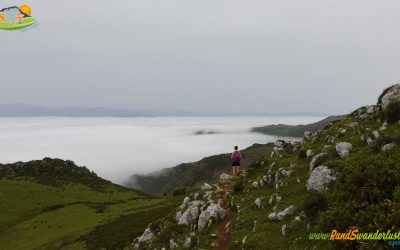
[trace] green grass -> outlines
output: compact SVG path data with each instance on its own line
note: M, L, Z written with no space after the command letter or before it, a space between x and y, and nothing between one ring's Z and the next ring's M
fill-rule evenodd
M137 237L154 218L146 213L157 209L158 216L164 216L168 209L178 206L181 197L165 197L155 198L147 196L133 190L119 188L111 185L103 188L101 192L81 184L72 183L68 185L54 186L43 185L31 180L17 178L12 180L0 179L0 214L8 216L0 216L0 246L5 249L30 249L39 248L52 249L71 245L72 249L79 248L87 245L85 235L92 235L90 231L96 232L98 226L105 225L111 228L118 220L126 222L126 224L117 223L118 231L127 231L132 238L126 238L122 241L117 241L110 235L106 235L104 242L113 242L117 245L123 246L133 240L133 237ZM135 219L140 220L140 224L136 223ZM121 219L127 217L131 220Z

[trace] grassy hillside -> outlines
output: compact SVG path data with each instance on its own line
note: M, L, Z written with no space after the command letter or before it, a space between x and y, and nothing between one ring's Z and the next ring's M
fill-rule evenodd
M0 249L58 249L71 247L73 249L98 249L102 247L109 247L110 249L121 248L127 245L144 230L149 223L160 217L166 216L177 204L177 197L153 198L141 192L120 186L100 178L86 168L76 166L73 162L47 158L40 161L0 165ZM114 229L105 234L102 232L102 228ZM121 232L115 237L117 231Z
M393 101L388 104L363 107L297 143L281 141L275 142L274 153L251 164L247 171L225 183L215 181L211 190L207 191L198 189L187 197L180 207L176 209L178 220L167 218L162 222L163 229L153 229L157 237L149 243L137 243L138 248L147 249L171 245L170 239L180 247L188 246L194 249L362 249L390 249L389 240L370 240L364 239L331 241L311 239L312 233L323 233L329 236L333 229L344 234L357 229L360 235L390 230L397 234L400 228L400 101ZM207 218L205 229L199 229L203 218ZM223 212L225 217L218 215Z
M271 135L282 136L299 137L303 137L304 133L304 132L308 131L311 132L315 132L321 130L325 127L329 125L331 122L342 119L345 116L330 116L318 122L317 122L305 125L288 125L282 124L274 125L270 125L259 127L252 128L252 131Z
M197 162L189 163L184 163L174 167L165 169L149 175L133 175L128 185L134 188L142 190L147 193L158 195L165 193L168 194L172 193L174 190L183 189L193 190L199 187L205 182L216 180L221 173L231 173L231 165L230 154L221 154L207 157ZM254 144L254 145L241 151L242 157L243 158L242 167L245 169L253 162L270 154L272 149L273 144Z

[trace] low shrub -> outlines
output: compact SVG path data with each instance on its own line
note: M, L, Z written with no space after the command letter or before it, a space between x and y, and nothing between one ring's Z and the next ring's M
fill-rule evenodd
M385 118L388 123L392 123L396 122L400 120L400 101L393 101L391 102L390 102L384 111Z

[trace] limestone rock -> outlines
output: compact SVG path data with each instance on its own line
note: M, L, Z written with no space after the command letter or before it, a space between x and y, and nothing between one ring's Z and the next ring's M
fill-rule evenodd
M178 247L177 246L177 245L173 239L170 239L169 244L170 242L170 249L172 250Z
M261 206L261 199L259 198L258 197L255 201L255 205L259 208L261 208L262 204Z
M225 216L225 210L217 204L213 203L209 205L206 210L201 211L198 222L198 230L202 230L211 218L213 218L218 219L216 220L223 219Z
M306 152L307 158L310 158L314 156L314 152L310 149L309 148Z
M386 108L389 103L393 101L400 101L400 84L395 84L397 85L393 85L381 98L380 101L383 106L383 108Z
M191 247L192 241L191 237L187 237L184 243L183 247L189 249Z
M271 213L268 215L268 219L273 220L280 220L284 219L285 216L293 214L295 207L296 206L292 205L288 207L287 208L280 212L275 212Z
M343 158L349 155L353 147L352 144L351 144L347 142L339 142L341 143L337 143L335 147L338 155L342 158Z
M201 189L206 191L207 190L212 190L213 188L210 184L206 183L204 183L201 188Z
M182 215L178 223L180 225L190 226L190 225L194 224L199 216L199 206L203 204L203 202L201 201L193 201Z
M321 153L320 153L314 156L311 161L310 164L310 172L314 169L316 161L321 157L329 156L328 155L328 154L324 152L323 152Z
M230 181L232 178L232 176L228 174L224 173L222 173L219 178L219 180L222 184L223 183Z
M312 171L306 185L308 191L314 190L315 191L322 192L326 184L336 179L334 175L333 171L326 166L319 166Z
M382 148L383 151L389 151L393 149L395 145L394 143L387 143L389 144L385 144Z
M144 231L143 235L138 238L139 243L146 242L154 240L155 236L151 229L149 228L148 228Z

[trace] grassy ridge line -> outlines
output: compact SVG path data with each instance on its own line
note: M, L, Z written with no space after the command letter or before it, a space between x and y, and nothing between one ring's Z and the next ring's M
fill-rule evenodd
M171 216L182 198L183 197L174 197L174 199L159 206L148 209L142 209L126 215L124 215L108 223L98 226L93 230L84 236L80 237L79 241L84 241L87 245L89 249L98 249L102 248L111 249L122 249L131 243L133 239L141 235L150 222L155 225L159 224L164 217Z
M273 125L269 125L260 127L256 127L252 128L252 132L257 132L265 134L280 136L301 137L303 137L305 131L314 132L321 130L332 122L335 121L339 120L345 117L346 116L330 116L318 122L317 122L305 125L287 125L283 124Z

